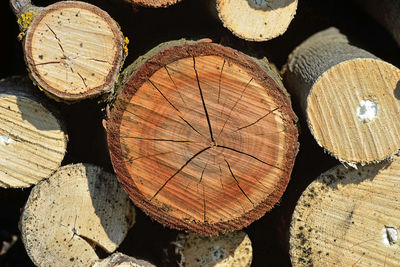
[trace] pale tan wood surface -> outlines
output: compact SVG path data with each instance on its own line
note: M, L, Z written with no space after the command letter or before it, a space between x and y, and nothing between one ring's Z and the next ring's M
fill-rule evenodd
M38 13L27 12L19 15L18 23L25 23L27 28L24 43L25 60L32 76L40 88L56 99L68 102L81 100L112 92L125 56L127 52L127 38L125 41L117 23L104 11L93 5L77 1L62 1L44 8Z
M47 180L43 181L33 188L22 214L20 224L23 243L32 261L38 266L89 266L99 259L95 251L97 246L109 253L115 251L126 235L128 230L133 226L135 219L135 213L134 208L129 199L116 179L114 175L105 172L99 167L87 164L78 164L63 166Z
M99 261L94 264L93 267L155 267L155 266L148 262L143 260L139 260L135 258L125 255L121 253L115 253L105 259Z
M282 35L286 31L296 12L298 1L296 0L238 0L234 1L228 0L216 0L216 4L218 15L224 26L230 30L235 35L246 40L253 41L266 41Z
M268 74L273 69L265 70L249 58L223 47L206 43L197 43L181 47L175 45L159 54L160 61L172 59L167 64L149 62L147 66L161 66L147 72L146 63L130 76L118 97L107 123L111 155L115 171L133 200L149 214L168 226L209 234L240 229L272 207L280 197L288 181L297 147L297 135L289 99ZM193 50L191 54L186 54L186 47ZM204 55L197 55L196 49ZM140 70L146 70L145 77ZM231 52L236 53L233 60ZM154 56L150 61L157 60Z
M399 241L400 213L399 206L400 184L400 158L396 155L392 164L385 163L365 166L358 169L347 169L343 166L338 166L324 173L304 191L298 202L293 215L290 233L290 253L293 266L400 266L399 249Z
M234 266L237 267L247 267L251 266L253 255L253 251L251 241L247 234L242 231L238 231L227 234L213 237L206 237L195 234L180 234L175 241L171 244L175 253L174 258L178 258L180 266L197 267L205 266L226 267Z
M317 142L332 155L342 161L352 164L359 163L378 162L387 158L397 152L400 147L400 122L397 117L400 112L400 99L396 96L400 83L400 70L396 67L355 46L350 45L346 37L336 29L331 28L312 36L295 49L289 57L288 62L284 71L285 83L291 93L296 96L296 100L300 103L310 129Z
M31 81L25 77L14 77L0 81L0 187L10 188L17 187L28 187L51 175L60 165L66 151L67 143L67 135L64 125L59 119L48 107L43 100L33 95L31 91L35 90Z

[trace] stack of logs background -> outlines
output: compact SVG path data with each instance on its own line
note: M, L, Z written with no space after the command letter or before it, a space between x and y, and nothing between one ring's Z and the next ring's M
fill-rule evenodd
M337 28L350 39L351 43L368 51L379 58L400 68L400 48L390 33L373 18L357 5L357 1L331 0L299 0L296 14L288 29L282 36L263 42L246 41L232 34L212 13L209 1L197 0L184 0L177 4L164 8L149 8L134 6L121 0L95 0L89 2L108 12L119 24L124 35L129 38L129 53L125 61L124 68L159 44L170 40L211 38L215 43L236 49L257 58L267 57L279 70L283 68L293 50L313 34L333 26ZM300 145L288 186L278 204L259 219L244 228L251 241L253 250L252 266L292 266L289 254L289 235L291 224L294 231L308 227L307 223L292 223L292 216L302 192L323 172L346 161L353 165L354 161L337 155L331 156L321 148L311 134L299 102L292 100L293 110L299 118L299 141ZM85 163L101 166L108 173L114 172L107 145L107 136L102 123L106 113L105 105L92 100L87 100L77 103L67 104L50 100L57 111L64 119L69 138L66 154L61 165ZM117 250L130 256L147 261L157 266L171 265L174 259L167 259L166 253L181 231L171 229L153 220L137 207L135 224ZM23 208L32 189L0 189L0 266L34 266L25 249L18 226ZM18 39L19 29L14 15L9 7L8 1L1 1L0 13L3 20L1 50L0 79L16 75L27 75L21 43ZM292 259L300 266L308 266L313 262L314 258L308 249L311 245L308 234L300 230L296 240L291 239ZM308 201L303 195L301 202L306 207L312 204L314 189L309 189L312 193ZM35 6L47 6L57 1L35 0ZM360 236L358 240L350 240L356 246L372 238ZM96 253L101 259L108 256L107 249L99 249ZM333 172L331 176L327 173L324 181L332 176L340 176L346 169ZM362 264L362 257L355 256L348 263ZM388 236L391 229L397 225L381 225ZM393 217L399 217L398 210L388 208L387 213L393 212ZM398 100L400 89L396 85L393 92ZM325 263L329 265L329 252L324 251ZM319 185L314 185L315 192L323 194ZM302 211L296 210L296 218L309 215L297 214ZM396 266L396 262L390 261L386 266ZM197 232L214 233L212 229ZM389 246L397 243L389 238ZM391 114L389 118L396 119L396 114ZM343 118L330 117L331 120L339 120ZM362 182L355 178L355 184ZM364 162L375 161L368 158ZM329 250L330 246L320 246ZM342 256L350 258L350 253ZM378 263L386 264L386 260ZM343 184L353 182L343 181ZM383 206L382 213L386 213Z

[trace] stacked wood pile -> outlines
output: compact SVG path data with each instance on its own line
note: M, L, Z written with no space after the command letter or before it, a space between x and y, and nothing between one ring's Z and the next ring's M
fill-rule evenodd
M0 266L382 266L400 266L398 255L400 220L398 195L400 186L400 78L399 27L400 7L396 0L377 1L255 0L125 0L49 1L11 0L3 1L0 13L6 18L0 75Z

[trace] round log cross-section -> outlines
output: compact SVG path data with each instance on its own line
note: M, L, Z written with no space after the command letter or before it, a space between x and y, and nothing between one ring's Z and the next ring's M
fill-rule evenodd
M278 75L267 65L254 60L235 50L211 43L180 41L155 48L128 68L123 75L123 85L111 111L107 125L109 146L114 169L133 201L153 218L168 226L204 234L212 234L240 229L260 217L278 201L287 185L297 151L297 130L295 126L296 117L291 109L290 102L279 82L272 79Z
M70 102L95 97L112 91L126 53L126 44L117 24L106 12L93 5L77 1L61 1L45 8L37 14L30 12L19 14L15 10L20 26L30 17L34 17L32 21L29 21L24 42L24 52L27 65L33 78L42 89L55 99Z

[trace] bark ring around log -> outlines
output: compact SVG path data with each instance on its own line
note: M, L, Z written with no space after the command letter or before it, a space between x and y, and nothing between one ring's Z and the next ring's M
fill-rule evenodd
M122 86L107 120L108 141L112 161L116 174L135 204L153 218L167 226L208 235L240 229L259 218L279 200L287 185L298 148L296 123L297 119L291 108L289 99L279 81L274 79L277 75L266 64L254 60L235 50L212 43L179 41L159 46L138 60L122 74Z

